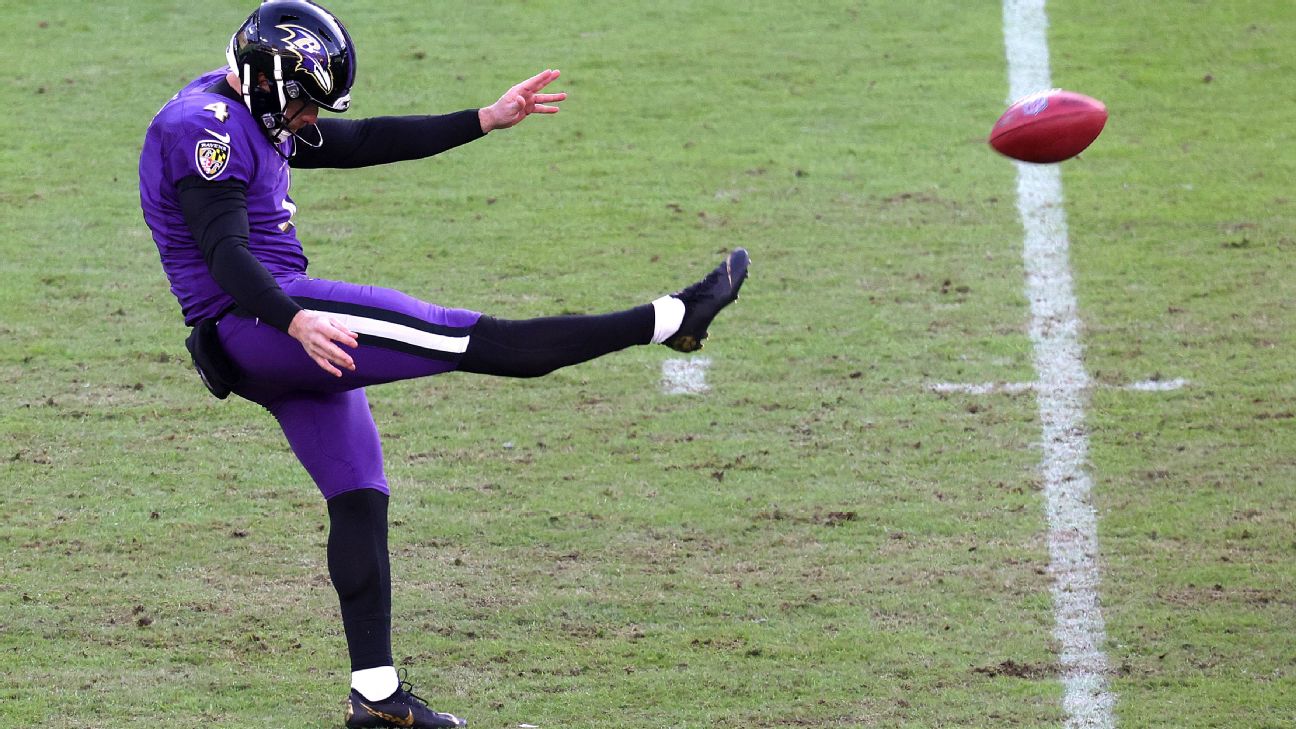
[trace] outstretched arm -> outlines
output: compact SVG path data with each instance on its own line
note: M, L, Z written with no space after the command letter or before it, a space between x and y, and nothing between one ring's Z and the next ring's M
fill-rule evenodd
M426 158L482 137L476 109L472 109L439 116L392 116L357 119L321 118L316 125L323 141L318 148L299 143L290 163L294 168L357 168Z
M317 147L299 143L289 163L295 168L356 168L426 158L479 138L492 130L513 127L532 113L553 114L560 110L555 104L566 99L566 93L539 93L559 75L560 71L550 69L514 86L490 106L438 116L396 116L356 119L323 118L316 122L323 142Z

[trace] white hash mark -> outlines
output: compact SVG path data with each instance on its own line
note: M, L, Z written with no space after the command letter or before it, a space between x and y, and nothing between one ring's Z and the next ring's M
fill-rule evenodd
M709 391L709 387L706 382L706 370L711 364L710 358L704 357L695 357L687 359L667 359L662 362L662 391L667 395L690 394L701 394Z

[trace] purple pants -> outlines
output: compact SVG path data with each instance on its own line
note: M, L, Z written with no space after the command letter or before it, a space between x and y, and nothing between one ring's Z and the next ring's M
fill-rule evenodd
M389 493L382 463L381 443L363 390L364 386L438 374L456 369L480 312L439 307L391 289L328 280L304 278L280 283L285 292L305 308L328 312L358 336L359 348L349 351L357 368L337 378L320 369L294 338L256 319L230 314L219 320L218 329L223 346L244 375L235 393L266 408L277 418L290 445L326 499L350 490L370 488Z

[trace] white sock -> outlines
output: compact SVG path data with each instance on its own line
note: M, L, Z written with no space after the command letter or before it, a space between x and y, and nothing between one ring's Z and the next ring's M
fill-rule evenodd
M651 343L660 344L678 331L685 313L684 303L679 299L668 294L651 302L655 311L655 325Z
M352 673L351 687L367 699L371 701L380 701L389 697L399 688L398 674L394 666L384 666L356 671Z

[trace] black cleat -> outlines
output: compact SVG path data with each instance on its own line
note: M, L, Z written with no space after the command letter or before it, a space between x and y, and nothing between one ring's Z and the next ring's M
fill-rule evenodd
M747 251L741 247L731 252L722 263L702 280L673 295L685 304L685 313L678 331L662 343L666 346L679 352L692 352L701 349L708 334L707 328L720 310L738 298L738 293L747 275L749 259Z
M353 689L346 703L345 726L351 728L395 727L421 729L440 729L467 726L468 722L451 714L433 711L423 699L410 692L412 686L407 682L403 682L393 695L382 701L370 701Z

